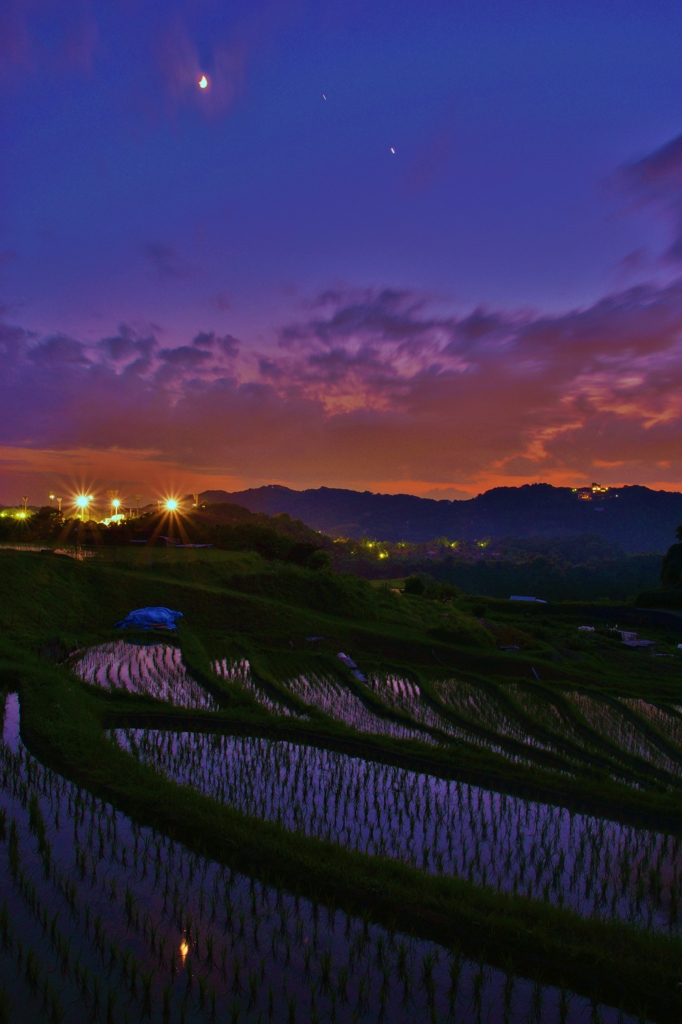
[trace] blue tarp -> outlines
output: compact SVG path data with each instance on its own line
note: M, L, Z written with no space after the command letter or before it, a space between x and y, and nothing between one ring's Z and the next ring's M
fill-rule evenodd
M182 613L163 607L147 607L131 611L125 619L115 624L115 628L134 628L144 630L155 628L177 629L176 620L183 617Z

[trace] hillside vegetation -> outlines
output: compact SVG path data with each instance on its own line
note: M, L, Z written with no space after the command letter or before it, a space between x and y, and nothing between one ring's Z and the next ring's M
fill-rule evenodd
M387 541L422 543L438 537L471 541L487 538L546 536L556 537L593 532L621 546L629 553L665 551L677 525L682 521L682 493L669 491L656 491L640 486L613 487L604 492L579 491L539 483L517 487L495 488L468 500L434 500L406 494L390 495L331 488L297 491L273 485L229 494L223 491L204 492L202 499L208 501L232 501L252 510L273 514L285 512L334 537L368 538Z

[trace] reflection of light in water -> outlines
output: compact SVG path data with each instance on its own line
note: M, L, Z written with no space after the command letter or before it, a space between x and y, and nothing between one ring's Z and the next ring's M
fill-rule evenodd
M190 949L190 947L187 941L183 939L183 940L180 944L180 954L183 964L184 964Z
M8 695L5 702L4 713L2 738L4 743L8 745L12 751L16 753L18 749L20 740L19 729L19 702L17 693L13 693Z

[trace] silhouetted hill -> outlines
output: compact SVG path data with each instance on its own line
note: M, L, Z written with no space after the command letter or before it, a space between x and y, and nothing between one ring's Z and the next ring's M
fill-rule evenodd
M569 488L556 488L546 483L520 486L495 488L469 500L436 500L407 495L386 495L325 487L301 491L273 485L238 492L206 491L200 497L207 502L234 502L251 510L272 515L284 512L329 535L358 538L365 536L384 540L421 542L441 536L465 539L542 536L568 536L586 532L595 533L622 546L627 551L666 551L682 521L682 493L655 491L639 485L613 489L585 500Z

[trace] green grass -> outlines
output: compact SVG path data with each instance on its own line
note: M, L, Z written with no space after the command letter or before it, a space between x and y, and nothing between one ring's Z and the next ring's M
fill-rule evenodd
M465 602L452 612L434 602L391 594L360 582L276 564L264 566L258 556L211 551L183 562L181 552L161 551L169 560L137 561L135 557L78 563L66 558L0 551L0 684L21 691L22 734L31 751L64 775L113 802L125 813L234 868L321 900L448 944L457 941L472 954L556 984L564 983L592 998L621 1004L636 1013L643 1004L656 1019L679 1019L682 941L620 925L600 922L524 898L508 896L457 879L433 877L399 863L354 852L259 821L174 784L129 757L104 738L104 728L115 723L183 728L216 729L293 739L477 783L624 820L682 832L680 788L667 789L653 781L641 789L616 784L598 766L569 777L536 765L515 764L468 744L432 749L421 743L360 735L318 712L305 721L279 720L267 715L249 696L222 685L212 672L211 659L231 653L248 656L259 676L271 687L304 670L342 673L335 652L348 650L365 671L393 669L418 680L435 701L432 681L453 675L492 686L513 679L529 680L534 666L549 694L576 687L645 696L653 691L679 700L680 683L663 660L617 662L606 635L578 662L557 654L557 636L574 631L570 610L545 609L542 616L488 607L485 619L509 623L529 638L529 649L510 656L482 641L480 646L450 643L432 634L444 624L468 623ZM152 700L99 692L79 682L64 666L50 666L44 655L113 639L112 624L132 609L149 604L164 604L184 612L179 639L192 674L223 693L225 708L214 715L174 710ZM318 650L311 650L307 636L325 636ZM469 636L481 637L473 625Z

